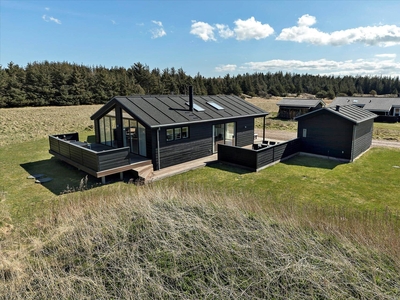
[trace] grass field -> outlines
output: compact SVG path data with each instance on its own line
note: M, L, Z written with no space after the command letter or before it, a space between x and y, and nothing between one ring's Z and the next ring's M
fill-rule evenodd
M52 158L48 151L48 134L78 131L82 140L93 134L89 116L100 107L80 107L0 110L0 122L16 124L1 130L0 167L3 172L0 184L0 297L13 299L36 298L129 298L133 291L140 298L174 298L183 293L186 298L309 298L338 299L359 298L394 299L400 296L400 201L398 195L398 185L400 181L400 149L374 148L352 164L309 157L296 157L256 173L218 163L210 166L166 179L142 188L121 182L101 186L91 177L87 185L96 187L81 192L69 193L79 187L85 174ZM42 185L33 183L27 176L33 173L45 173L55 180ZM383 129L397 132L399 124L382 124ZM26 128L33 128L32 133L26 134Z

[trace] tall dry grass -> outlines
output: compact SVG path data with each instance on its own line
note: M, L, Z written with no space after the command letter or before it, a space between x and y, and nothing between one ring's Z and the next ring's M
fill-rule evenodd
M102 105L85 106L46 107L28 107L20 108L0 109L0 137L0 147L10 144L24 142L46 137L50 134L73 132L93 127L93 121L90 120L90 116L96 112Z
M276 206L271 205L260 208L250 195L225 195L219 192L205 190L192 184L184 184L173 187L159 184L140 187L126 185L72 194L55 204L52 213L43 215L32 227L21 230L0 242L0 297L7 299L158 299L173 298L196 299L205 298L228 299L395 299L400 296L400 272L398 256L379 250L373 241L360 243L357 237L361 230L370 230L369 226L389 226L381 217L367 216L357 224L365 229L355 229L356 224L343 222L348 216L332 211L332 218L322 222L318 217L327 213L307 206L301 213L289 201Z

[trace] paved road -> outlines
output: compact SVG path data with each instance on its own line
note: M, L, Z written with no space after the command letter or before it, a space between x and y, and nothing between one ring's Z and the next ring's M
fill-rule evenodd
M293 139L297 137L297 132L281 130L267 130L265 131L266 139L269 139L281 141L285 141ZM389 147L400 148L400 142L385 140L377 140L375 138L372 142L372 146L375 147ZM256 133L257 133L259 138L262 138L263 134L263 130L261 129L256 129Z

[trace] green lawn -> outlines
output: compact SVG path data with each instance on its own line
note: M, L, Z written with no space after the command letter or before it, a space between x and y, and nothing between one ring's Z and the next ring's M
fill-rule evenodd
M69 165L54 158L49 153L49 143L47 138L22 143L7 145L0 147L0 167L2 171L2 177L0 183L0 202L8 207L14 220L23 219L41 211L53 201L57 201L61 194L68 192L68 191L79 187L81 179L85 177L86 174ZM42 184L36 184L33 179L27 179L28 176L34 174L43 174L54 179L52 181ZM88 135L92 135L94 132L87 131L80 133L80 139L85 140ZM98 181L91 177L87 185L91 186L97 184Z
M239 193L259 199L261 205L269 201L293 201L297 203L318 203L322 205L329 205L350 207L365 210L372 210L383 211L388 209L396 214L400 211L400 199L399 195L400 169L394 166L400 166L400 150L395 149L373 148L355 162L350 164L344 164L331 160L308 157L295 157L256 173L218 163L214 165L163 180L163 184L179 185L184 182L193 184L218 193ZM23 143L7 145L0 148L0 164L3 171L0 186L0 200L3 205L7 205L14 221L26 218L42 211L60 199L62 194L79 187L81 181L86 174L52 157L48 152L48 139L41 139ZM54 179L44 184L35 184L33 179L27 179L27 175L42 173ZM89 177L88 187L99 186L99 180ZM80 134L82 141L94 132L87 131Z
M263 170L257 173L247 172L241 169L221 164L217 164L191 172L167 179L172 185L178 181L191 183L202 186L206 189L216 190L225 193L235 193L251 194L262 201L294 201L304 203L311 202L323 205L330 205L350 207L365 210L377 210L382 211L389 209L394 212L400 212L400 199L399 195L400 171L396 166L400 166L400 150L395 149L373 148L353 163L345 164L336 161L304 156L298 156Z

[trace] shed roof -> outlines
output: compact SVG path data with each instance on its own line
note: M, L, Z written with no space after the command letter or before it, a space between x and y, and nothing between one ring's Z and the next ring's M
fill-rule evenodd
M337 105L343 106L344 105L355 105L363 108L370 111L383 112L389 112L392 107L400 107L400 98L398 97L393 98L373 97L336 97L333 101L329 106L334 107Z
M135 95L133 96L118 96L113 98L91 117L91 119L96 119L101 117L110 111L117 103L122 106L125 111L139 120L142 124L152 128L171 126L180 124L197 123L215 120L220 120L245 117L260 117L268 115L267 112L244 100L239 97L231 95L201 96L193 96L193 101L200 109L189 110L189 96L181 95Z
M365 110L354 105L346 105L342 106L338 106L332 107L332 106L319 109L297 117L295 119L297 120L302 118L306 118L320 113L324 111L337 115L347 120L357 124L377 117L377 115L367 110Z
M312 108L313 108L319 105L320 103L324 105L325 104L322 100L318 99L292 99L284 98L276 104L279 106L297 107Z

